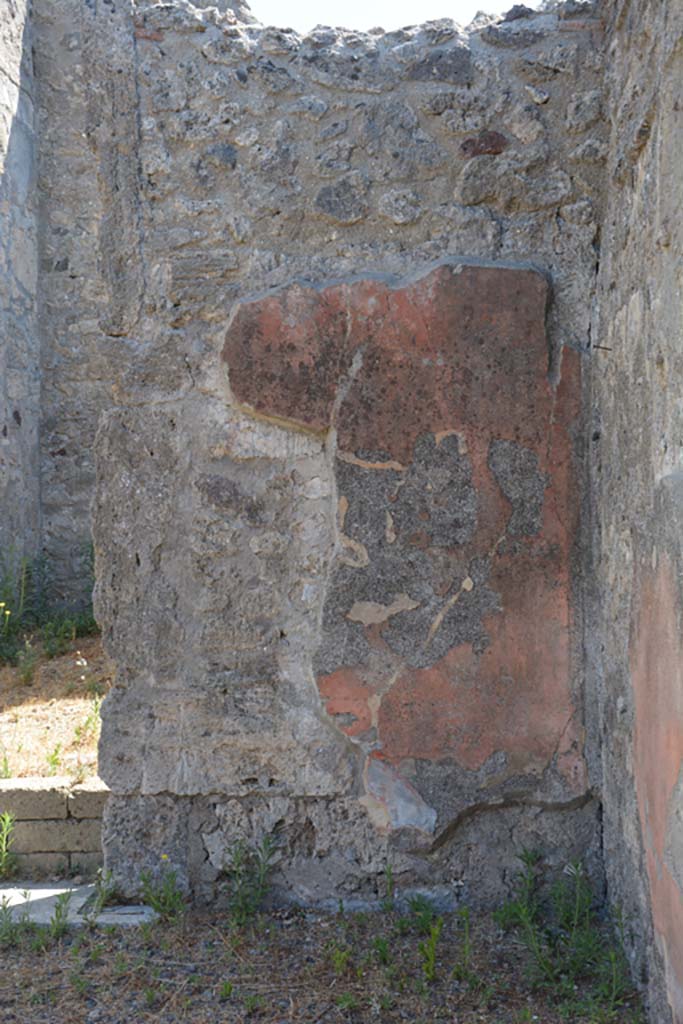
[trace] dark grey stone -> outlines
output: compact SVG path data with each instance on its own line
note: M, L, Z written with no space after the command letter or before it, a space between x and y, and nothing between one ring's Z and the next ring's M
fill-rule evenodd
M204 157L204 162L210 166L225 167L232 169L236 167L238 155L237 149L234 145L227 143L220 143L212 146L208 149Z
M481 39L490 45L503 48L524 49L537 43L544 38L545 33L528 29L517 31L504 31L493 26L489 26L481 32Z
M504 22L509 22L534 16L536 12L530 8L522 4L515 4L510 10L506 12L502 20Z
M367 196L368 186L364 177L357 173L351 173L334 184L325 186L318 192L315 202L316 209L342 224L352 224L364 218L368 211Z
M546 475L539 471L537 454L511 441L496 441L491 444L489 451L488 464L499 486L512 506L512 513L507 526L507 533L512 536L532 536L540 531L545 489L547 481Z

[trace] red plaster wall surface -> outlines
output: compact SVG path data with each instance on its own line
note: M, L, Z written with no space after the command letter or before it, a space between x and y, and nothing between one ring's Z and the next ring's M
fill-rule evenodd
M316 665L319 689L329 713L368 754L401 770L409 761L453 762L467 772L478 772L494 754L504 759L499 778L524 777L537 781L549 770L572 795L586 787L579 713L573 693L571 556L578 526L579 492L572 433L579 414L580 372L578 355L565 350L559 387L549 383L545 316L549 296L546 278L532 270L444 265L403 288L370 279L317 289L296 285L238 308L223 349L233 395L248 410L321 433L336 427L341 559L331 581Z
M674 791L683 766L683 637L678 587L671 564L662 556L657 571L647 576L640 590L639 607L632 643L631 662L636 718L634 753L637 796L651 893L653 920L657 940L664 958L669 999L674 1015L674 1024L683 1024L683 893L671 869L669 832ZM677 851L679 865L683 868L683 849Z

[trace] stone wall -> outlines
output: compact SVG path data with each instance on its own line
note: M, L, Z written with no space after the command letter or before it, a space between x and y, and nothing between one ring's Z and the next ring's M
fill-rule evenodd
M601 692L605 861L612 902L622 908L637 973L648 982L653 1021L683 1020L683 655L682 651L683 415L680 392L683 377L682 174L680 156L683 145L683 11L678 4L620 2L611 6L607 60L611 129L608 202L602 238L600 280L593 362L592 488L595 511L596 592L589 654Z
M552 314L553 344L584 344L592 266L596 191L600 173L597 20L553 15L485 26L466 43L447 22L384 37L320 30L302 41L293 33L250 26L227 10L201 4L170 7L136 4L135 21L127 5L37 0L33 16L40 116L41 328L43 343L41 450L43 549L52 569L58 597L78 601L87 585L86 557L90 536L89 507L94 483L93 442L100 413L137 384L137 369L161 359L158 340L153 346L140 327L141 317L174 334L192 320L202 336L242 294L302 275L316 280L371 269L402 274L445 254L509 260L536 260L543 269L556 271ZM580 69L581 88L569 103L565 86ZM572 134L563 132L565 106Z
M137 203L137 182L129 167L133 164L136 127L127 95L135 85L131 69L131 44L116 39L116 19L110 5L61 0L57 3L37 1L32 11L40 136L38 191L40 206L40 295L39 324L42 341L41 382L40 465L42 503L42 552L49 566L53 600L70 605L87 601L92 587L90 509L94 487L94 439L100 414L114 402L113 364L129 358L122 332L116 297L126 279L127 249L116 243L131 221L125 214ZM121 156L121 147L131 149L131 157ZM122 131L126 142L116 143ZM129 316L134 316L135 305L132 301ZM117 188L105 189L115 179Z
M31 59L31 27L28 21L28 3L23 0L4 0L0 22L0 574L13 571L21 557L33 557L38 553L40 541L40 516L38 440L40 408L40 357L36 307L37 277L37 242L35 177L36 151L33 69Z
M98 111L100 161L141 169L127 207L99 234L112 334L106 371L113 393L97 437L98 486L94 509L98 613L119 672L104 709L100 771L112 791L103 833L107 862L129 888L165 852L196 895L211 894L236 837L280 833L279 893L299 901L373 900L390 861L401 884L490 904L500 898L524 846L543 849L553 867L583 856L600 879L597 751L583 714L580 518L584 467L579 421L581 355L588 343L602 177L600 20L576 8L459 31L448 21L384 35L318 29L309 36L251 25L226 8L138 4L133 21L123 9L91 31L112 41L89 72L102 96L124 48L131 54L138 135L124 118L128 98ZM120 202L116 175L98 175L102 211Z
M67 778L54 778L0 779L0 813L9 812L15 817L15 824L11 834L11 853L16 859L17 869L23 877L31 876L77 874L94 874L102 863L101 834L101 820L108 792L99 779L77 784Z
M375 900L388 862L402 887L487 905L501 898L524 847L541 848L554 868L581 856L623 914L634 972L647 988L653 1021L683 1020L682 868L681 489L680 169L681 17L674 2L611 0L478 20L465 32L446 20L391 33L263 28L238 3L35 0L30 28L19 0L2 0L10 16L0 19L0 544L50 560L58 596L69 602L83 598L93 493L98 614L119 675L104 710L100 769L112 791L104 827L105 858L125 888L166 854L197 898L213 895L234 839L279 833L278 896L311 902Z

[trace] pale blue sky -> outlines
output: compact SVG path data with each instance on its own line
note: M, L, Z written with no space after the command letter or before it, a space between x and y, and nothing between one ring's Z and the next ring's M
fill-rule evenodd
M389 30L447 16L466 26L481 9L487 13L498 14L510 9L517 0L249 0L252 13L264 24L293 28L301 32L308 31L318 24L323 24L363 30L379 26ZM524 0L527 7L538 7L539 0Z

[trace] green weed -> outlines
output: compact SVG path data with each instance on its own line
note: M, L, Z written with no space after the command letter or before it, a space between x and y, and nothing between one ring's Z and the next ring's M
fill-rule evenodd
M54 776L57 772L60 766L61 760L61 743L57 743L54 749L46 755L46 759L48 767L48 774Z
M14 840L15 817L10 811L0 813L0 878L8 878L14 873L16 866L16 859L11 851Z
M333 943L329 949L330 958L334 972L338 977L346 973L350 964L351 951L347 948Z
M45 925L35 925L30 929L29 943L29 947L33 953L45 953L49 948L51 939L49 926Z
M27 598L30 586L30 575L29 564L26 559L16 559L11 553L0 561L0 662L16 663L21 644Z
M469 907L462 907L457 912L457 917L462 926L462 936L461 955L460 959L453 969L452 976L455 980L474 986L478 983L478 979L471 969L472 948L471 935L471 913Z
M14 945L16 941L17 933L17 928L7 895L0 899L0 946L7 947Z
M29 639L25 639L23 647L17 657L17 661L20 679L23 684L28 685L33 679L39 655L38 651L33 647Z
M414 923L418 931L424 935L429 935L436 916L434 908L430 901L425 897L421 895L416 895L409 900L409 907L413 917Z
M538 900L538 868L540 860L540 853L530 850L524 850L518 857L522 864L522 869L515 883L515 897L494 912L494 918L499 925L506 930L520 926L523 920L536 920L539 911Z
M231 852L230 864L227 870L228 907L231 925L236 928L243 928L252 921L262 906L268 891L268 878L273 862L277 844L272 837L266 836L257 847L251 847L244 841L237 842Z
M75 743L80 744L96 736L99 728L101 707L103 700L103 696L95 695L92 701L91 707L86 717L82 723L75 728L74 733L74 739Z
M391 960L389 942L386 937L378 936L373 940L373 952L379 963L385 966L389 965Z
M51 938L56 941L62 938L66 933L68 929L68 916L71 899L71 891L64 891L56 897L54 910L48 926Z
M96 965L101 962L105 951L105 946L102 944L97 944L90 948L88 955L88 958L91 964Z
M94 926L99 916L106 906L115 903L118 895L117 886L110 871L100 868L97 873L95 881L95 891L89 899L83 912L84 920L90 927Z
M359 1004L357 997L350 993L343 993L337 998L336 1003L337 1007L341 1010L352 1011L358 1008Z
M96 680L90 680L87 684L87 691L90 696L94 698L98 697L103 698L105 695L105 689L102 683Z
M430 984L436 980L436 952L443 925L443 918L438 918L431 924L428 938L424 941L419 943L418 948L420 954L421 960L422 971L425 981Z
M174 869L165 865L157 877L153 877L150 872L142 872L140 876L144 900L163 920L174 921L180 918L185 910L186 903L184 894L178 883L177 873Z
M69 649L76 636L75 622L68 618L55 618L46 622L41 629L41 635L44 651L48 658L53 658L66 653Z
M220 986L219 990L218 997L220 1001L226 1001L230 999L233 993L234 986L231 982L227 981L223 981Z
M521 857L523 868L517 881L515 896L495 915L501 926L518 930L531 956L531 980L536 987L543 989L553 996L562 1015L586 1017L593 1021L611 1021L634 993L621 944L610 943L596 914L591 886L582 865L577 862L566 865L563 878L550 887L548 901L541 901L540 858L526 851Z
M404 936L410 933L413 925L412 919L406 916L401 916L396 919L396 930L400 936Z
M32 949L39 952L47 948L49 937L40 934L40 930L29 921L29 896L28 892L22 892L24 903L20 912L16 913L10 905L8 897L4 896L0 899L0 947L8 948L18 946L24 937L28 936L31 940L29 944ZM43 931L48 931L45 927Z
M117 977L121 977L127 973L129 969L129 962L126 956L122 952L118 952L115 957L113 966L114 972Z
M72 986L79 995L83 996L87 993L88 985L87 979L77 970L73 970L69 976L69 980Z
M390 912L394 910L395 904L395 886L393 874L393 869L391 865L387 864L385 868L385 896L381 904L383 910Z
M263 997L253 994L249 994L244 996L243 1000L246 1013L250 1014L263 1006Z
M152 946L155 942L155 923L152 921L143 921L139 927L139 933L142 940L146 946ZM142 968L144 965L144 961L142 958L136 963L136 967Z
M65 653L76 636L89 635L98 631L91 607L73 609L55 608L51 603L52 584L46 564L39 559L32 561L16 557L11 552L0 558L0 663L19 664L22 681L30 683L38 656L33 647L32 638L37 637L42 641L45 653L50 657ZM89 557L85 569L88 578L84 580L83 591L91 589L94 582L93 559Z
M76 637L96 635L99 633L99 627L91 608L85 610L73 612L69 618L73 625Z

